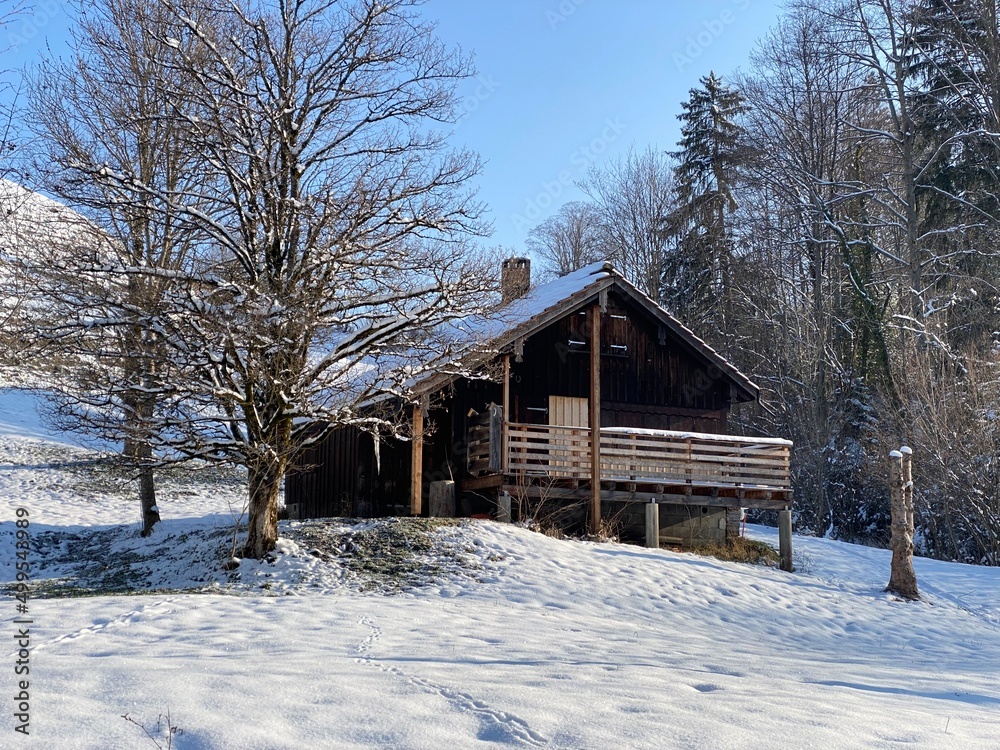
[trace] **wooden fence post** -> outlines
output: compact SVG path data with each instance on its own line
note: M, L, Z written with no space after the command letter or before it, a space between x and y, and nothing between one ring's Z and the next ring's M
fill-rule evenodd
M779 511L779 545L780 569L787 572L793 572L792 551L792 516L790 508Z
M645 521L646 543L646 548L659 548L660 529L659 524L659 508L658 503L652 500L645 504Z
M496 519L499 522L510 523L512 520L512 503L510 494L508 492L504 491L498 495L498 507Z
M890 580L885 590L908 600L920 599L913 567L913 520L912 497L913 488L912 477L912 451L905 445L902 450L889 452L889 484L891 508L891 545L892 553Z

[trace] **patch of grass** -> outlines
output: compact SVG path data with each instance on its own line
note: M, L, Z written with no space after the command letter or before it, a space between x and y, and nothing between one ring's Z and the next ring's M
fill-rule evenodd
M120 589L106 589L83 587L67 583L65 579L44 579L33 583L30 590L31 598L38 599L85 598L103 596L126 596L165 595L200 593L205 593L208 589L154 588L147 588L130 590ZM0 587L0 593L7 591L6 587ZM13 594L13 589L9 589L9 593Z
M327 561L336 560L353 580L355 586L363 592L393 593L429 584L449 573L468 573L475 569L461 549L435 538L436 531L463 525L462 519L432 518L385 518L362 524L354 528L344 529L342 525L351 521L309 522L294 527L288 537L310 548L310 554Z
M39 558L31 588L34 598L58 598L100 595L174 592L173 587L163 586L156 576L170 576L169 570L186 570L190 579L197 583L188 590L193 592L215 583L223 583L225 579L218 562L222 559L232 528L212 527L163 538L161 543L155 544L140 540L135 530L123 525L105 528L70 531L43 531L35 539L35 551Z
M290 574L268 569L282 564L283 551L276 550L259 563L247 560L247 566L229 565L233 527L207 525L141 540L134 529L122 526L40 532L34 541L39 560L30 583L31 596L38 598L69 598L90 596L190 592L285 595L297 586L345 586L361 592L394 594L433 584L452 577L476 578L484 569L477 550L457 531L468 521L455 519L388 518L372 520L328 519L283 525L282 536L294 542L299 549L327 564ZM13 591L14 583L1 583L0 592Z
M780 555L774 548L764 542L743 537L737 537L723 544L717 544L701 546L688 550L695 553L713 557L725 561L771 566L777 566L780 561Z

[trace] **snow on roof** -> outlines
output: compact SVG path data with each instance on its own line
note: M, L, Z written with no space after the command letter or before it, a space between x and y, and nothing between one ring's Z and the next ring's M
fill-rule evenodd
M610 277L613 273L613 269L609 261L598 261L547 283L539 285L529 290L526 295L511 302L498 316L511 328L515 328L529 321L586 289L601 279Z
M478 316L457 322L454 326L474 340L483 342L495 339L526 324L602 279L612 276L613 270L609 262L599 261L543 284L532 287L525 295L508 303L489 316Z
M474 358L495 353L514 338L531 335L533 322L545 323L546 312L566 305L575 298L581 302L588 297L587 291L605 279L614 278L617 285L657 315L675 334L703 357L710 361L755 397L759 388L727 360L616 271L610 261L602 260L530 289L525 295L498 308L493 314L472 317L450 324L456 329L455 340L466 342L456 347ZM437 380L433 375L427 374L410 384L416 386Z

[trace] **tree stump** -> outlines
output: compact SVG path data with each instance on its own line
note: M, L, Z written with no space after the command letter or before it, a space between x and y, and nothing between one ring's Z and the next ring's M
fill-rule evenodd
M436 481L430 483L429 503L428 514L430 517L455 518L456 499L455 494L455 481Z

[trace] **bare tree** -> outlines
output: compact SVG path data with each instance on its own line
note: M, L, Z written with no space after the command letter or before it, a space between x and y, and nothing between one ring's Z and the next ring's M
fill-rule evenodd
M1000 475L996 470L996 456L1000 454L1000 429L996 417L997 405L1000 401L1000 384L996 364L971 356L965 357L966 371L959 375L946 357L936 350L911 347L908 353L910 398L905 401L902 416L912 440L921 447L913 468L917 490L915 501L920 552L941 558L979 564L1000 565ZM888 434L886 441L895 439L897 434Z
M11 174L10 160L16 146L13 130L14 120L14 103L17 99L17 89L13 83L5 78L9 71L0 67L0 180ZM20 15L25 9L25 3L21 0L4 0L0 5L0 30L4 29ZM9 47L0 46L0 54L4 53ZM4 99L10 97L10 104L5 104Z
M768 408L755 417L754 428L793 438L800 447L795 464L798 523L819 532L851 534L857 516L870 516L879 494L854 490L868 481L862 434L871 427L852 405L871 401L865 351L884 328L884 315L871 320L860 303L885 296L882 282L855 259L866 251L845 234L852 206L840 200L839 187L851 178L858 137L844 122L859 109L860 66L849 64L839 53L840 38L815 8L791 8L778 26L757 46L747 73L738 81L750 107L743 120L753 157L745 164L738 219L741 256L736 262L732 288L739 311L731 354L764 385L762 400ZM881 456L875 478L881 484Z
M482 308L495 274L470 263L464 238L480 231L480 208L464 185L478 169L478 159L465 152L451 152L433 123L454 120L454 85L471 72L467 60L443 47L407 0L237 2L210 6L191 0L160 0L170 22L154 31L162 88L184 136L177 146L196 161L202 185L165 185L107 165L88 164L89 178L109 188L124 187L147 196L155 215L176 217L182 234L199 249L181 269L128 268L142 278L175 280L166 287L167 308L148 322L162 342L172 374L158 433L161 446L187 455L236 461L248 469L249 525L246 553L260 558L276 544L279 486L291 459L339 424L400 431L399 416L366 407L388 396L407 398L409 380L451 353L443 323Z
M592 167L581 187L594 202L600 215L607 254L627 278L654 299L659 299L668 240L665 225L666 217L672 212L674 204L674 184L672 167L666 155L650 147L640 153L631 148L627 154L602 168Z
M588 264L600 260L605 252L601 215L594 205L586 202L575 201L564 204L556 214L530 230L526 244L528 249L536 254L541 260L545 271L556 276L563 276Z
M51 374L60 425L124 442L123 457L137 470L143 535L148 535L159 518L154 481L155 413L162 396L170 390L163 340L151 320L164 309L167 290L194 245L175 214L149 188L165 193L194 192L204 185L197 162L183 147L181 105L166 94L186 85L181 69L163 70L156 34L162 35L170 17L156 0L123 0L81 4L72 36L74 53L69 60L45 60L31 85L30 108L38 137L36 171L47 188L92 218L89 247L68 247L65 238L36 253L34 273L42 294L55 308L37 325L39 337L71 364ZM94 179L101 170L127 176L127 180Z
M847 63L860 66L864 76L863 91L878 108L880 119L874 121L863 108L846 122L856 131L866 161L853 184L844 184L840 191L843 198L867 203L866 216L857 218L868 225L866 239L897 274L897 320L927 345L944 345L946 339L940 335L950 300L938 298L939 282L955 272L954 258L963 255L962 251L948 257L938 254L942 238L960 238L972 228L995 222L995 217L979 203L967 186L940 179L942 162L955 162L961 152L977 154L978 169L992 173L991 184L996 182L992 150L996 148L996 116L991 110L996 85L987 74L975 81L954 66L942 65L933 50L925 49L920 4L912 0L852 0L846 3L829 2L823 10L828 23L838 30L841 41L839 53ZM983 104L977 124L946 123L939 119L926 129L920 120L928 112L928 98L940 97L942 88L967 100L976 99ZM936 119L947 111L934 104ZM936 213L939 220L927 221L928 211ZM989 58L989 38L981 52ZM981 150L985 142L991 143L989 155Z
M1000 20L994 0L921 0L909 8L913 29L906 46L906 60L913 82L912 108L919 141L926 148L918 194L919 218L927 252L925 310L933 310L934 329L957 351L977 350L980 356L993 347L992 334L1000 325L997 313L1000 290L997 259L1000 210L1000 85Z

